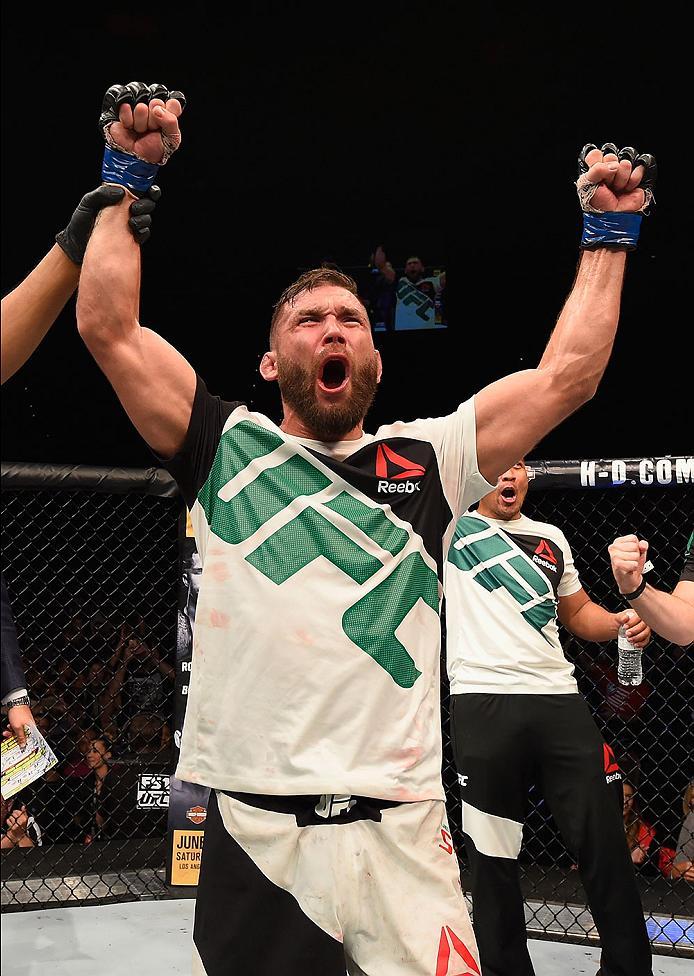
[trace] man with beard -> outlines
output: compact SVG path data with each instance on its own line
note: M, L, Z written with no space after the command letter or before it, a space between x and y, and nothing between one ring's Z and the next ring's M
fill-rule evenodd
M446 565L447 662L450 682L452 743L460 783L465 844L471 868L475 926L483 972L500 976L531 976L534 972L527 947L524 909L518 862L530 786L537 784L578 867L601 940L603 976L650 976L652 956L622 819L622 776L610 748L603 740L573 677L573 667L562 653L556 617L573 635L590 642L616 641L619 627L626 624L628 640L641 649L650 641L650 628L632 611L610 612L592 601L582 587L567 540L559 527L531 519L520 513L529 488L526 464L520 460L500 476L496 487L458 521Z
M593 207L638 211L648 203L652 191L639 188L645 166L635 156L590 147L582 156L581 194L594 226L575 284L539 368L512 375L486 388L447 417L394 424L366 434L362 425L382 372L368 318L352 280L329 267L308 272L283 292L272 316L269 347L259 367L264 380L279 383L283 413L280 425L240 403L215 398L180 353L138 321L139 254L125 234L124 211L103 211L87 251L78 302L78 329L139 431L177 479L189 507L203 567L196 614L192 674L177 777L211 787L194 934L196 972L214 976L243 973L364 974L480 973L447 824L441 776L439 693L440 603L443 560L457 517L486 492L511 462L594 393L614 341L627 248L633 246L635 213L600 215ZM101 119L122 171L128 171L128 152L136 165L155 165L179 138L178 107L130 86L113 89Z

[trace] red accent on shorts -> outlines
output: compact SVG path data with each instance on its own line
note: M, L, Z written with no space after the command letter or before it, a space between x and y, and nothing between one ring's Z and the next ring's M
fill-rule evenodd
M435 976L480 976L480 971L473 956L461 940L449 926L444 926L441 931ZM451 960L451 948L457 954L458 960L453 959L453 963L463 962L466 968L459 971L456 964L456 971L449 973L449 964Z

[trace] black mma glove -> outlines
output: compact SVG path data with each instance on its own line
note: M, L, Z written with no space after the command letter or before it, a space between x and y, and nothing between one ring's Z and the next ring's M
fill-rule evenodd
M73 214L67 227L54 238L70 260L77 265L81 265L97 214L102 208L116 204L123 199L125 191L120 186L104 185L84 195ZM137 243L142 244L149 238L151 231L151 215L161 195L161 190L156 186L152 186L146 197L133 203L130 208L129 225Z

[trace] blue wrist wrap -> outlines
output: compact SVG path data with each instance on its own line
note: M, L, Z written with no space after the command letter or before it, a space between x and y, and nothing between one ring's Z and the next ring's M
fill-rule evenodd
M583 219L583 233L581 241L581 248L592 248L610 246L634 249L637 245L642 217L641 213L621 212L610 212L598 214L584 212Z
M114 183L124 186L133 191L142 193L148 191L155 181L159 168L157 164L151 164L128 153L105 146L102 168L102 182L107 183Z

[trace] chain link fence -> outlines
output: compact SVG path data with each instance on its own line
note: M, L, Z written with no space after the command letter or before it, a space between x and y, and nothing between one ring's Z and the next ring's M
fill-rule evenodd
M33 846L3 851L2 904L7 908L28 908L52 902L165 897L166 778L171 772L180 500L165 472L3 465L3 568L9 585L36 720L60 759L57 769L20 796L28 817L25 831ZM579 685L636 796L624 830L640 864L635 866L653 945L685 953L694 942L694 885L671 876L672 859L680 834L692 775L692 671L686 651L655 636L645 655L645 681L636 691L625 690L616 680L616 646L586 644L563 633L565 650L575 663ZM572 546L584 588L595 601L613 611L620 609L605 549L615 536L634 530L650 541L654 584L671 591L680 575L685 544L694 524L692 483L657 486L628 476L623 484L603 487L601 470L569 462L537 464L525 510L530 517L560 525ZM521 861L528 931L533 936L588 941L597 937L572 855L564 848L541 796L532 790ZM467 881L457 783L450 747L447 688L443 688L444 774L452 828Z
M685 954L694 946L694 884L672 876L672 862L693 793L688 789L694 776L692 760L693 696L691 654L655 635L644 653L644 681L637 689L626 688L617 682L617 646L584 642L561 630L562 642L568 657L575 663L578 683L606 742L612 747L623 774L626 792L634 792L634 799L625 815L625 831L634 862L650 937L654 947ZM599 462L594 468L578 462L549 462L535 464L524 515L560 526L571 545L583 587L593 600L613 612L623 609L612 577L607 547L615 538L633 531L650 541L649 555L655 565L649 580L655 585L669 591L675 587L682 569L685 546L694 527L694 492L691 466L679 485L673 462L671 484L661 487L650 460L641 463L621 462L613 485L613 462ZM528 932L534 936L585 942L598 938L572 854L564 846L541 794L531 789L520 862ZM448 725L448 690L444 687L444 774L452 830L461 859L464 888L467 874L461 826L461 809Z
M179 501L174 483L162 471L3 464L2 566L11 598L34 718L58 758L58 766L3 805L2 906L31 907L58 901L98 901L152 896L161 892L168 802L168 778L171 771L176 614Z

